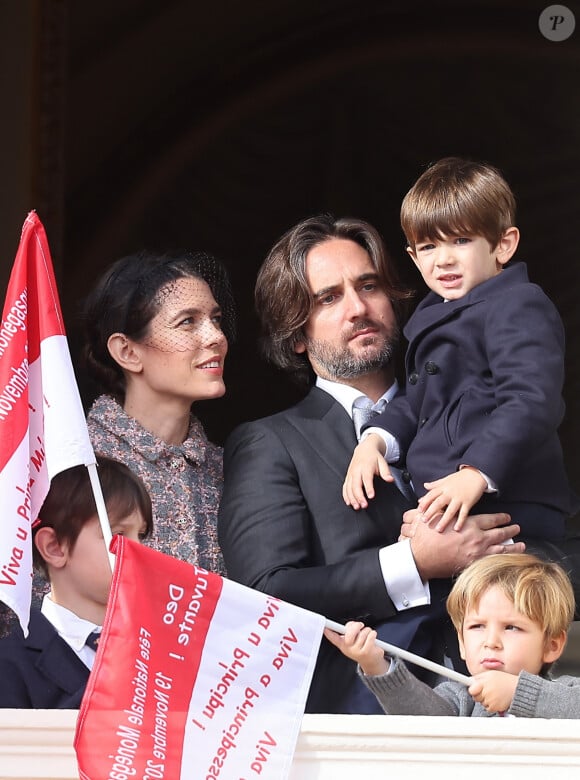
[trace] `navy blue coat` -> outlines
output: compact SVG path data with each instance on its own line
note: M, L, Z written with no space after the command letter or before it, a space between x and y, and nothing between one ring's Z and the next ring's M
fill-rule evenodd
M29 634L25 639L19 631L8 637L0 639L0 708L59 709L78 709L90 674L89 670L69 646L58 634L50 622L37 610L33 610L30 617Z
M497 498L503 502L524 502L543 505L567 515L577 509L577 500L569 487L557 431L564 413L562 390L564 375L564 328L555 306L538 286L529 282L525 263L511 263L495 277L477 286L460 300L446 302L432 291L419 305L403 330L409 343L406 358L406 395L394 400L373 423L397 436L418 496L426 492L423 484L454 472L463 463L474 467L488 475L500 489Z

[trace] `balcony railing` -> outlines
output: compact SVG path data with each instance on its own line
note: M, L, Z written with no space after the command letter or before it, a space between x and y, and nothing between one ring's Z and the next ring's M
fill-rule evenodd
M408 780L419 777L429 780L445 780L457 776L470 780L515 780L569 780L577 776L580 769L580 729L577 721L504 718L481 719L455 718L319 715L305 715L294 759L290 780L350 780L354 777L369 780ZM78 776L75 754L72 747L77 711L0 710L0 780L69 780ZM189 777L197 780L194 770Z

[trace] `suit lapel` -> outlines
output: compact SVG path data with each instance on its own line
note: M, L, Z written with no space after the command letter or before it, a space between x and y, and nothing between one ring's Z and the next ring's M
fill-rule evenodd
M88 669L64 640L62 640L50 622L40 613L32 613L29 636L25 641L27 645L40 652L36 665L39 672L68 694L72 695L85 686L89 675Z
M328 393L315 386L301 403L294 408L298 415L289 419L299 434L306 439L309 445L333 472L337 474L341 485L344 480L357 440L352 419L341 404ZM375 483L377 498L370 502L366 512L378 520L384 515L384 500L400 506L400 513L415 505L416 500L409 488L409 496L394 484L377 479Z
M457 300L445 303L441 297L430 291L419 304L404 329L404 334L408 341L416 339L423 331L431 329L436 325L453 317L457 312L485 301L496 294L497 290L503 290L508 286L512 286L528 282L528 277L525 263L519 262L512 262L501 271L501 273L479 284L463 297Z
M404 334L407 340L410 342L417 338L425 331L430 330L435 326L453 317L457 311L473 305L473 301L468 300L468 295L457 301L444 302L441 297L434 293L429 293L424 300L420 303L404 328Z
M352 420L341 404L336 401L330 394L318 388L314 387L303 401L299 403L295 409L299 416L290 419L296 430L308 441L310 447L314 448L321 459L343 479L345 474L357 441Z

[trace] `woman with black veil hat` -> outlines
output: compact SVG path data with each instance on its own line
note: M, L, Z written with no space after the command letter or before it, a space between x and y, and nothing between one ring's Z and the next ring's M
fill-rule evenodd
M139 253L119 259L101 278L86 300L84 315L86 335L84 357L87 368L104 391L94 402L86 419L95 451L123 462L142 478L151 496L154 512L154 534L147 544L163 552L224 575L225 570L216 535L217 513L222 487L222 449L209 441L191 406L197 401L221 397L225 392L223 373L228 344L234 334L234 303L225 270L215 258L203 252Z

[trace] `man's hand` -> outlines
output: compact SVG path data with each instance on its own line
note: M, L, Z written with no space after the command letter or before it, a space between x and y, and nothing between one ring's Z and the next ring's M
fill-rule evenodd
M468 689L469 693L475 701L480 702L488 712L494 713L507 711L511 705L518 682L519 676L496 670L490 670L477 674L472 678L473 682Z
M476 559L492 554L525 552L524 542L505 544L520 532L520 527L515 524L507 525L511 518L504 513L469 516L462 530L458 532L448 527L442 534L423 522L420 510L414 509L405 513L399 539L410 539L412 551L419 574L424 581L435 578L445 578L455 575Z
M371 500L375 495L373 483L376 475L389 482L394 481L384 456L385 450L385 444L381 436L373 433L364 438L355 449L346 475L342 490L343 498L346 504L356 510L368 507L367 497Z
M471 467L466 467L438 480L424 484L429 492L419 500L418 505L424 515L424 520L428 522L434 519L437 514L443 513L435 526L436 530L443 531L456 518L453 530L460 531L472 508L482 496L487 486L487 482L478 470Z

